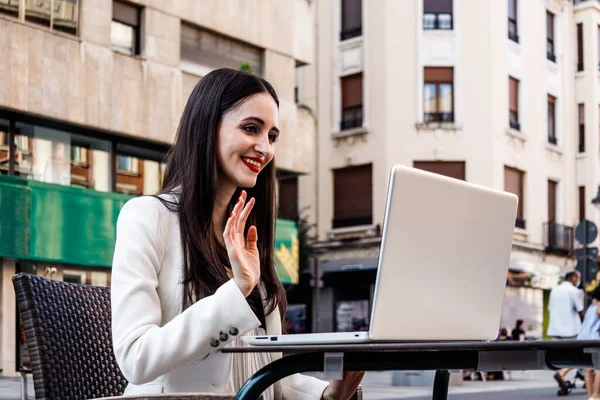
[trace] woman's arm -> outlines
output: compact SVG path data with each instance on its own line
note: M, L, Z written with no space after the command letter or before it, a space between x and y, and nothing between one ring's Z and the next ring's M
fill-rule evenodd
M212 295L198 301L162 327L161 303L158 294L158 277L169 232L166 223L169 211L156 199L148 196L130 200L122 209L117 222L117 237L113 262L111 286L112 324L113 344L117 362L127 380L135 384L142 384L153 380L177 367L207 355L218 350L238 336L261 325L236 283L232 280L224 284ZM181 307L181 293L173 293L173 299L165 300L176 307ZM164 266L164 268L183 268L179 266ZM228 338L220 337L223 332Z

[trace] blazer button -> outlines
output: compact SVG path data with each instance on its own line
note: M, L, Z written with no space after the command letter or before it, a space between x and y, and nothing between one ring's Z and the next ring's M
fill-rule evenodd
M239 332L237 328L233 327L231 329L230 327L229 333L234 336L237 335L238 335Z
M215 348L219 346L220 343L219 340L213 339L210 343L211 346Z
M220 334L219 339L224 342L228 339L228 335L226 333L222 332L220 332Z

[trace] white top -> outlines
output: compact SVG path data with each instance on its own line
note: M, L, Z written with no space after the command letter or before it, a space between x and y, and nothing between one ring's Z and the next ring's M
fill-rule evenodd
M121 211L117 223L117 236L112 269L111 288L112 326L113 345L117 362L129 384L125 391L126 395L161 393L223 393L231 389L232 355L219 351L242 335L259 327L260 323L233 279L224 284L213 295L203 298L182 312L182 253L178 217L154 197L138 197L127 202ZM319 399L328 383L311 377L297 374L284 379L273 386L275 399ZM267 333L271 335L281 334L281 322L278 307L273 312L265 316ZM269 358L274 361L282 356L274 352Z
M581 328L581 321L579 312L583 310L583 301L582 292L569 282L565 281L551 291L548 307L550 318L547 334L553 337L569 338L577 336Z

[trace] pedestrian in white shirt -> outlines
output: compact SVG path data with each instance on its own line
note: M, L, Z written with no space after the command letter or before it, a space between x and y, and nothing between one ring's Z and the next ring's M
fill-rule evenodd
M201 392L236 393L250 376L280 356L267 353L249 353L229 354L219 351L227 345L242 346L241 335L281 335L281 324L287 302L284 288L276 276L274 264L274 226L276 214L276 170L274 161L275 143L279 136L279 102L273 87L265 80L256 75L226 68L213 71L202 78L193 90L184 109L175 142L169 153L162 189L159 195L139 197L128 201L119 214L111 284L113 346L118 364L129 383L124 394ZM342 379L329 382L298 374L282 380L263 393L263 399L350 399L365 372L345 372Z
M583 305L583 292L578 288L580 284L580 274L576 271L570 271L565 276L565 280L551 291L549 300L548 309L550 315L550 319L547 334L555 340L571 340L576 339L581 327L581 322L584 316ZM559 394L567 394L567 386L564 378L571 369L563 368L558 371L554 376L559 385Z

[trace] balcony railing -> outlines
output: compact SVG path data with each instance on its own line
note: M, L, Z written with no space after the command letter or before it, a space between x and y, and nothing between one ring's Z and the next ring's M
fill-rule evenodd
M517 31L517 24L516 20L509 18L508 21L508 38L518 43L519 39Z
M332 222L333 228L342 228L358 226L365 225L372 225L372 214L367 216L354 217L346 218L334 218Z
M582 62L578 62L577 65L577 72L580 72L584 71L584 63Z
M423 13L423 30L453 30L453 17L451 13Z
M520 130L520 126L518 116L518 112L515 110L509 110L509 121L511 129Z
M526 221L524 219L518 218L517 218L515 222L515 227L522 229L526 229Z
M548 142L552 144L557 145L557 140L556 136L553 136L549 135L548 138Z
M544 223L544 240L545 250L549 252L565 254L569 254L572 252L574 245L574 228L552 222Z
M357 37L362 35L362 27L361 26L353 28L352 28L340 31L340 41L342 41L350 39L354 37Z
M342 131L355 128L362 127L363 121L362 105L359 106L347 107L342 110L342 119L340 128Z
M436 122L454 122L454 113L452 112L425 112L424 115L424 121L425 123Z
M584 125L579 125L579 152L581 153L585 152L585 130Z

